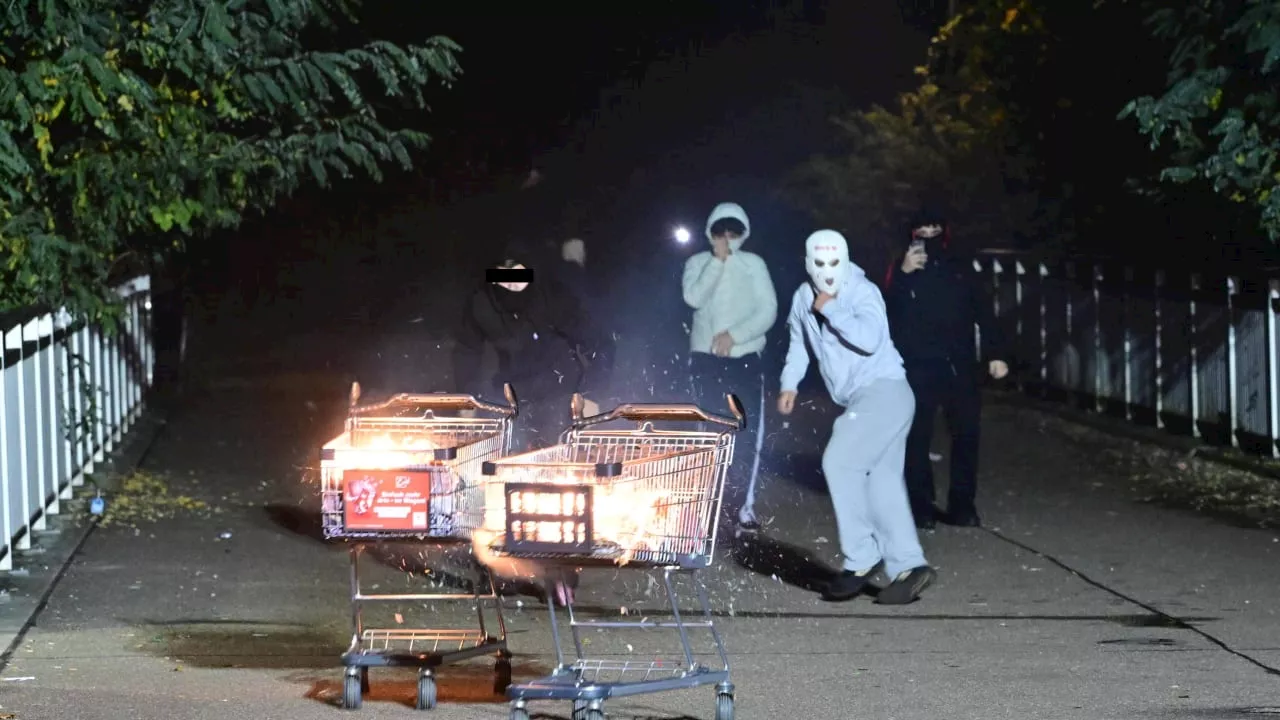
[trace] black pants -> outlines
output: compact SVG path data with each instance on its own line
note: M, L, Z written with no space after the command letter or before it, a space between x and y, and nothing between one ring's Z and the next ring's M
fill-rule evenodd
M695 403L705 410L724 416L730 416L726 393L736 394L747 413L747 426L736 434L734 456L727 479L722 504L721 523L736 524L742 507L754 505L754 487L752 481L758 474L757 459L757 440L763 419L763 372L759 354L754 354L740 358L722 358L703 353L691 353L690 370Z
M947 514L958 519L975 515L976 480L979 456L981 398L978 384L969 363L954 363L944 359L906 362L908 380L916 399L916 413L908 436L904 471L912 510L917 524L923 524L934 519L935 487L931 461L929 457L937 408L942 408L951 438L950 457L950 482L948 492Z
M540 392L519 396L519 414L514 423L512 445L512 452L517 453L548 447L557 443L562 432L567 429L571 420L571 412L570 405L573 392L573 388L566 388L563 392L539 388Z

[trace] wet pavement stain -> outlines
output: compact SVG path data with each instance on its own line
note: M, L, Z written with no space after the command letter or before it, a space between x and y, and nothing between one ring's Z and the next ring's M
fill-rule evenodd
M502 704L508 701L503 691L497 685L492 659L475 659L464 663L442 666L437 669L435 675L439 703ZM414 708L417 695L417 671L411 668L370 669L368 691L362 694L364 703L392 703ZM308 672L308 677L298 677L293 679L310 685L305 698L336 707L341 707L343 668L335 666L332 672L322 676ZM550 666L515 657L512 662L512 680L517 683L529 681L550 674Z
M296 625L276 624L259 624L229 621L205 622L152 626L157 632L145 646L152 655L167 657L185 666L201 668L312 669L336 667L346 647L347 635L342 631Z

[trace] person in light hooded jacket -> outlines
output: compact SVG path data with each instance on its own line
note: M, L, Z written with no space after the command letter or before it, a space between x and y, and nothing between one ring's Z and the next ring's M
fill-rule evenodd
M694 395L699 405L712 409L723 405L726 392L737 394L748 410L748 425L736 438L734 459L722 501L721 523L736 524L739 531L759 529L754 506L764 414L764 385L762 359L767 334L777 319L777 297L768 268L761 257L741 248L750 235L750 221L744 209L736 203L717 204L708 217L705 232L712 249L695 254L686 261L682 279L683 299L694 310L690 334L690 371Z
M811 279L795 290L788 319L790 343L780 381L778 412L787 416L794 410L798 387L809 367L811 346L822 378L833 401L846 410L835 422L821 462L834 508L845 569L824 590L824 600L846 602L872 587L879 588L878 601L883 604L911 603L934 580L935 572L927 565L913 520L904 478L905 447L915 410L915 400L901 358L890 336L886 310L880 291L849 258L847 242L839 232L820 229L806 240L806 266Z

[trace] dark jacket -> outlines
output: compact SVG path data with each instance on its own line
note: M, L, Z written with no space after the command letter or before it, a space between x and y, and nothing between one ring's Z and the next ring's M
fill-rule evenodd
M542 399L578 391L590 394L600 385L608 383L612 367L612 355L610 345L589 320L586 310L553 272L538 272L538 266L547 267L543 260L522 261L534 271L534 282L519 293L488 283L477 289L468 302L458 329L453 357L455 386L460 392L499 397L503 383L511 383L518 395L532 399ZM486 380L480 377L485 343L492 345L497 353L498 369L495 376ZM579 353L588 360L590 370L585 372Z
M963 259L951 256L944 250L930 248L928 266L907 275L901 271L902 256L895 257L887 275L884 293L892 340L907 364L922 361L950 361L959 369L961 363L972 364L975 356L975 324L980 331L982 361L1010 360L1004 337L996 323L991 299L978 283L971 265Z

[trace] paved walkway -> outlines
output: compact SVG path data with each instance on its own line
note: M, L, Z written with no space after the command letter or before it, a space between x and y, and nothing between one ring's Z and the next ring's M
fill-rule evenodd
M943 528L923 539L940 581L920 603L888 609L864 601L825 605L808 587L835 563L835 531L816 467L832 409L817 401L768 436L774 454L788 460L768 476L762 500L767 526L760 542L720 561L707 576L735 665L739 718L859 717L903 720L1027 718L1234 718L1249 708L1280 706L1280 540L1274 532L1243 529L1191 513L1140 503L1141 489L1104 457L1105 439L1061 431L1060 423L1023 409L992 402L985 411L983 508L988 530ZM224 354L221 365L206 367L146 458L142 471L168 479L171 491L205 500L214 512L189 512L132 527L99 528L90 537L0 678L0 710L22 720L80 718L309 718L336 715L340 655L347 637L346 555L317 539L314 465L317 446L336 433L360 335L337 327L329 334L277 340L273 356ZM442 670L440 718L504 718L507 706L493 693L487 661ZM603 571L586 575L579 599L602 615L660 612L653 585L642 573ZM403 359L392 374L403 387L435 388L447 345L417 337L407 324L397 333L381 329L379 353ZM517 678L543 672L551 660L544 606L534 598L515 596L510 615ZM615 701L606 706L615 718L712 718L713 694L705 689ZM413 675L389 671L373 674L373 691L360 714L371 718L410 716ZM424 562L410 547L385 569L384 587L406 586ZM654 650L661 637L648 632L623 641L641 653ZM543 706L549 717L568 717L567 706ZM596 648L621 647L598 635ZM435 608L448 618L466 608Z

